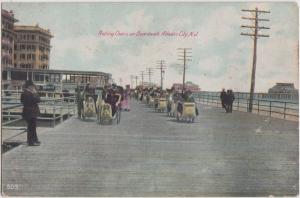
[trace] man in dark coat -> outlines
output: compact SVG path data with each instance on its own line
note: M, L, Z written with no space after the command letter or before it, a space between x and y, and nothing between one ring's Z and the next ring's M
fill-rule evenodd
M223 87L221 94L220 92L220 96L222 107L223 108L225 108L225 101L226 93L224 88Z
M233 103L235 99L235 97L232 90L229 90L228 93L228 112L232 113L232 109Z
M82 91L81 91L79 86L77 86L76 93L77 104L77 108L78 118L81 118L81 116L83 109L83 104L84 98L83 94L84 95Z
M23 105L23 110L22 114L23 118L27 123L27 142L29 146L38 146L41 144L40 143L37 136L36 130L36 126L37 118L40 113L39 107L38 104L40 102L40 98L37 92L36 86L35 86L31 80L27 80L29 81L26 81L23 93L21 95L21 102Z

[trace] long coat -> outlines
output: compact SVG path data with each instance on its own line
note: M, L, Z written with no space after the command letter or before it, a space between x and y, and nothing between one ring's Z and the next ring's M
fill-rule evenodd
M38 104L40 101L40 97L36 94L33 93L28 90L24 90L24 91L21 95L21 103L23 103L23 110L22 115L25 120L29 120L33 118L37 118L40 113L40 110Z

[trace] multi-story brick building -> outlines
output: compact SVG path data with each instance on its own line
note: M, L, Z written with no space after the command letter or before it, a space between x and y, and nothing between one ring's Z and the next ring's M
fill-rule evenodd
M2 71L2 84L1 82L2 89L10 90L21 89L21 88L25 81L31 79L37 84L51 84L62 88L64 86L71 90L79 84L84 85L88 82L94 87L104 86L111 82L111 74L102 72L83 71L65 70L57 70L49 69L50 59L50 52L51 48L50 41L53 36L48 29L46 30L38 26L18 25L13 24L17 22L12 11L7 11L2 9L2 56L1 73Z
M35 26L25 26L14 26L14 30L16 37L14 47L15 52L14 53L14 68L35 69L49 69L49 65L50 61L49 61L51 45L50 44L50 39L53 37L49 30L43 29L37 25Z
M14 14L12 11L8 11L3 9L1 11L1 23L2 27L1 29L2 33L1 44L2 48L1 59L2 63L2 67L13 67L14 63L13 55L14 53L14 36L15 38L14 29L14 23L18 21L18 20L14 18Z

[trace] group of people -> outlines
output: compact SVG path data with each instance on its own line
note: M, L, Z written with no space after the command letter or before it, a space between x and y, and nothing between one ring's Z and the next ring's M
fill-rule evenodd
M224 88L223 88L220 94L220 96L222 107L223 108L225 109L226 113L232 113L232 109L233 103L235 99L235 97L233 91L230 89L226 91L225 90Z
M130 90L128 87L125 89L122 87L115 84L109 85L106 86L97 90L95 88L91 88L89 83L87 83L87 84L84 88L80 88L79 85L76 90L77 96L78 117L81 117L82 111L84 107L83 100L87 101L89 97L92 97L94 101L96 107L96 101L98 97L106 103L110 105L112 110L112 117L114 117L118 109L119 108L125 111L130 111L130 107L128 102L130 95Z
M77 87L76 91L77 95L78 115L81 118L81 113L83 109L83 101L90 97L94 98L94 102L96 102L97 97L101 97L104 102L110 104L112 111L112 116L114 116L119 108L126 111L130 111L129 102L129 98L134 96L136 100L143 101L145 96L147 103L149 103L150 97L155 98L164 98L168 101L167 108L167 112L171 112L171 105L170 100L177 104L177 112L182 113L183 109L183 102L195 102L194 98L191 91L187 90L182 93L180 93L174 89L169 89L163 90L159 88L137 88L134 90L130 90L130 88L123 89L123 87L113 84L100 89L97 94L94 88L90 88L89 83L84 87ZM22 116L27 123L27 142L29 146L36 146L40 145L40 141L38 139L36 131L37 118L40 113L38 103L41 101L38 92L38 88L31 80L27 80L24 85L23 93L21 95L21 102L23 106ZM226 91L223 89L220 95L222 106L226 111L227 113L231 113L233 104L235 97L233 91L230 89ZM200 114L199 113L196 105L196 115Z
M168 101L167 106L167 112L169 113L171 110L171 101L178 104L177 106L177 110L181 115L183 111L183 103L186 102L195 102L195 100L190 90L184 90L184 91L180 93L179 91L174 89L174 88L163 90L160 88L156 88L150 87L152 88L137 88L134 92L134 93L136 100L138 100L143 101L145 96L147 103L149 103L149 101L150 97L155 98L164 98ZM198 115L199 114L197 106L196 107L196 115ZM158 103L155 103L155 108L157 108Z

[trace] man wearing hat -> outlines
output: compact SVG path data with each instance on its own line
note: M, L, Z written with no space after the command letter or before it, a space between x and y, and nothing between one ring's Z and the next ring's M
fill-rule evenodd
M38 146L41 144L40 143L37 136L36 129L37 118L40 113L39 107L38 104L40 102L40 98L37 92L37 91L36 87L31 80L27 80L25 83L23 92L21 95L21 102L23 105L23 110L22 114L23 118L27 123L27 142L29 146Z

